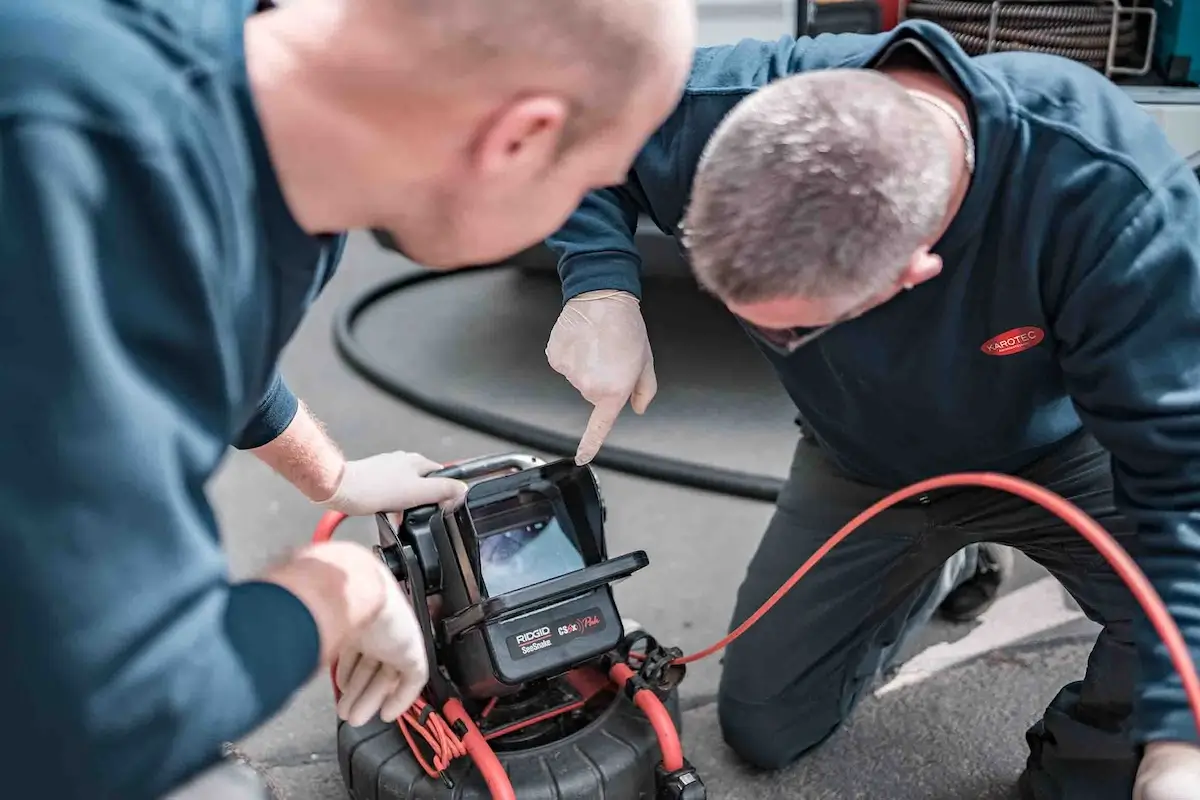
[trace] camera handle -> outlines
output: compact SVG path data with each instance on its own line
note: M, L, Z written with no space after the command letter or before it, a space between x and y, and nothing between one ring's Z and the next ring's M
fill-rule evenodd
M426 692L439 708L447 700L455 695L440 671L436 656L435 628L429 608L429 594L425 570L416 549L424 547L436 547L432 541L403 541L390 523L384 513L377 513L376 520L380 535L381 545L374 549L398 582L406 583L412 607L423 636L428 663L429 679Z
M543 465L544 461L536 457L522 454L503 454L485 456L452 463L442 469L430 473L430 477L444 477L466 482L477 480L504 472L517 472Z

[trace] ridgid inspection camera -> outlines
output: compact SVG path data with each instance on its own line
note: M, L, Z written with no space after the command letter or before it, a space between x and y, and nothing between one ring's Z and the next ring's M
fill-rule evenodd
M451 681L468 697L487 698L509 694L532 681L558 675L611 651L620 644L623 633L610 585L649 565L646 553L639 551L608 560L604 537L604 509L592 470L567 460L541 465L517 456L449 468L446 475L469 479L481 469L514 468L518 470L472 484L462 505L448 514L432 508L405 516L403 541L427 541L423 566L427 592L439 583L443 620L436 644ZM376 518L385 555L403 546L383 515Z
M466 498L453 510L432 506L409 510L396 525L386 514L375 515L379 555L407 589L426 641L431 679L421 700L395 725L340 726L339 753L343 777L354 800L505 798L571 800L611 797L704 800L704 784L682 757L676 687L684 670L673 663L682 653L660 647L649 635L625 632L611 586L650 564L643 550L610 558L604 535L605 509L593 471L570 460L547 463L526 455L501 455L455 464L435 474L468 482ZM328 514L316 538L327 539L343 517Z
M611 583L647 565L644 552L609 560L603 541L604 510L592 470L566 462L546 464L529 456L501 456L453 466L444 473L473 483L461 508L446 512L433 508L410 511L398 528L379 515L380 555L409 589L429 649L431 680L424 696L394 725L340 726L337 746L342 774L353 800L603 800L706 800L706 789L681 752L676 688L687 665L720 651L756 623L838 544L886 509L923 493L948 487L976 487L1003 491L1044 507L1091 543L1125 582L1160 637L1181 680L1195 723L1200 731L1200 678L1184 637L1146 575L1105 529L1066 498L1021 478L991 472L957 473L927 479L888 494L842 526L754 613L713 646L687 656L643 634L626 635L611 596ZM313 540L327 541L344 517L335 513L324 516ZM436 626L427 607L432 598L443 603Z

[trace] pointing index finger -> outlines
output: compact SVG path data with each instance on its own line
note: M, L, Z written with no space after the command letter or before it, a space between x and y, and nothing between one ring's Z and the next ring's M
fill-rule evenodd
M625 404L624 400L599 403L595 406L577 450L575 460L578 465L588 464L595 456L614 426L619 415Z

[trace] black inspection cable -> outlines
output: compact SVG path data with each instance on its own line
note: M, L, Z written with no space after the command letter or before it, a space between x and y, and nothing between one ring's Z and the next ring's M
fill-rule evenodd
M423 411L469 429L562 457L574 456L579 440L561 433L450 399L416 385L401 381L379 366L355 337L354 328L360 316L376 303L405 290L436 280L465 275L463 271L451 272L424 271L390 280L361 292L337 312L334 324L334 337L337 351L354 371L383 391ZM593 460L594 465L641 477L715 493L774 503L784 482L775 477L713 467L609 445L605 445ZM469 272L492 271L512 267L502 266L475 268Z
M1058 2L1054 0L1005 0L998 6L990 0L912 0L905 8L905 18L930 20L947 29L969 55L980 55L988 52L989 37L991 33L993 52L1030 51L1062 56L1102 71L1106 68L1114 18L1112 0L1085 0L1073 2ZM1121 64L1134 60L1139 40L1136 18L1128 14L1118 16L1114 63ZM994 4L996 15L995 30L990 29Z

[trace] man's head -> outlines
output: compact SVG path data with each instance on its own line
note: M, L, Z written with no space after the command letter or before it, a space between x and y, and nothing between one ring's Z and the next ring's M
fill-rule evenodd
M343 126L324 154L353 180L353 214L346 226L386 229L409 257L432 267L452 267L496 261L540 241L557 230L589 190L623 182L637 152L676 105L687 76L694 47L695 19L691 0L293 0L276 14L291 14L290 31L307 25L308 34L293 34L312 67L296 67L306 82Z
M946 226L948 210L961 175L962 151L954 152L952 122L895 79L875 71L838 69L801 74L772 83L738 105L723 121L708 144L696 174L684 228L691 264L700 284L721 299L732 312L767 332L824 327L857 315L938 274L941 260L927 252Z

